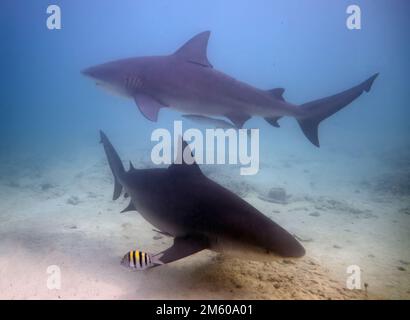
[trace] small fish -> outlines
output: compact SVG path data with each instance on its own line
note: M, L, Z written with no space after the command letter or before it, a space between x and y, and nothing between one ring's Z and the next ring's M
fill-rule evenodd
M222 119L213 118L200 115L190 114L183 114L182 117L197 123L208 127L210 126L215 128L216 129L222 129L226 130L228 129L232 129L239 130L236 126L229 122ZM251 131L247 128L247 135L250 136Z
M215 127L216 128L227 129L234 128L232 129L237 129L234 125L224 120L220 119L213 118L200 115L190 114L186 114L181 116L192 121L198 123L202 125Z
M122 258L121 265L122 265L133 270L147 270L145 269L151 268L157 265L161 265L164 263L159 260L162 256L164 254L160 254L154 255L140 251L136 250L133 250L124 255L123 260Z

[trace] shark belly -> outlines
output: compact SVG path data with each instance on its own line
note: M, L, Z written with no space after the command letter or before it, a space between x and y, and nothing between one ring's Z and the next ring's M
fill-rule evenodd
M272 251L260 246L254 245L244 242L238 240L233 238L223 237L212 237L211 235L210 240L211 245L210 250L223 254L241 259L248 260L252 260L256 261L267 262L275 260L281 257Z
M141 211L140 213L146 221L159 230L175 237L195 237L199 235L202 237L206 237L209 241L210 245L209 249L215 252L242 259L249 260L267 262L280 258L280 255L276 254L272 251L260 246L240 240L221 234L214 234L205 230L199 230L202 228L185 228L175 221L169 220L159 215Z
M221 99L212 96L192 98L170 96L163 98L171 108L182 113L194 114L206 116L213 116L242 115L266 117L293 116L299 113L298 110L293 109L295 106L282 102L274 104L272 102L267 105L261 105L251 102L244 102L240 97L234 98L234 97L227 99Z

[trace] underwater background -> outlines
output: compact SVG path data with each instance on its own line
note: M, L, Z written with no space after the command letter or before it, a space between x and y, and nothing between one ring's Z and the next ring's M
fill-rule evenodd
M5 0L0 3L1 57L0 159L0 298L128 298L133 299L178 298L260 298L265 299L324 298L410 298L410 124L408 71L410 51L410 2L402 0L332 1L262 1L228 0L187 1L18 1ZM194 35L205 30L211 30L207 56L216 69L261 89L286 88L284 99L298 105L350 88L376 72L380 73L369 93L365 93L349 106L322 123L319 132L321 148L313 147L303 135L294 119L280 119L281 129L274 128L258 117L251 119L244 127L260 129L260 172L244 178L234 166L202 166L205 174L235 192L295 235L307 249L307 256L299 261L282 260L272 264L237 260L205 252L145 274L125 272L118 264L122 255L136 245L155 251L166 246L171 241L152 232L152 227L135 213L119 214L126 202L112 203L112 178L97 134L101 128L106 132L124 160L132 160L136 167L150 167L151 133L156 128L172 128L173 120L182 120L180 113L161 109L158 123L148 122L131 100L107 94L80 73L85 67L124 57L171 54ZM346 267L357 264L362 270L362 290L346 290ZM351 4L360 5L362 15L361 30L348 30L346 8ZM61 7L62 30L47 30L47 8L52 3ZM57 264L62 270L62 286L60 290L47 289L47 267ZM286 203L266 201L271 188L280 188L288 194ZM184 119L184 129L198 126Z

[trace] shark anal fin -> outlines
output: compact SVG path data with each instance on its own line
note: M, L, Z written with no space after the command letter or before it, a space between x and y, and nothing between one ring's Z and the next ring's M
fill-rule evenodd
M279 128L280 126L278 122L278 120L282 117L280 116L278 117L274 117L264 118L268 123L274 127Z
M228 114L224 115L237 127L235 128L241 129L246 121L250 119L251 117L251 116L244 114L236 114L232 113L234 114Z
M207 48L208 40L210 35L210 31L206 31L201 33L200 33L192 38L188 41L181 47L175 52L175 55L180 57L191 63L197 64L204 67L208 67L213 68L207 57Z
M208 248L209 248L209 242L206 238L200 237L189 236L187 237L178 237L174 239L173 245L169 248L163 251L155 256L163 255L159 258L161 263L166 264L186 257Z
M130 211L136 211L136 209L133 203L132 202L131 200L129 204L125 209L124 209L120 212L122 213Z
M134 100L142 114L149 120L155 122L156 122L158 118L158 114L160 109L166 106L157 101L156 99L148 95L142 94L135 94L134 96Z
M275 88L267 91L269 92L269 93L277 99L283 101L285 101L283 97L283 94L285 90L284 88Z

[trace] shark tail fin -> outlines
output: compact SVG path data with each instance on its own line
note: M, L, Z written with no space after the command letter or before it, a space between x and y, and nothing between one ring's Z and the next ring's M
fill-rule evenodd
M364 91L369 92L374 81L378 75L378 73L374 74L374 75L358 85L342 92L334 95L300 105L301 115L297 119L302 131L311 143L318 147L320 146L318 134L318 127L321 121L329 117L349 104L361 95Z
M122 190L122 186L120 182L120 178L125 172L125 170L121 160L118 155L116 151L107 137L102 130L100 131L101 143L103 144L110 168L113 174L114 180L114 187L113 200L118 199L121 194Z

